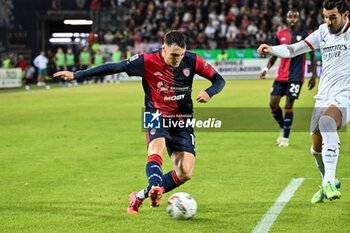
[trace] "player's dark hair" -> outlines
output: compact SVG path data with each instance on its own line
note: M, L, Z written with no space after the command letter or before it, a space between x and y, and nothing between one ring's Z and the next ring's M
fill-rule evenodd
M295 8L291 8L293 9L290 9L287 13L291 12L292 13L298 13L299 15L299 10Z
M323 8L327 10L331 10L332 9L337 8L339 13L343 14L347 9L347 5L345 1L343 0L325 0L323 3Z
M179 31L173 30L166 33L164 41L166 45L171 46L172 44L176 44L178 46L182 48L186 48L186 38L185 34Z
M288 9L287 16L290 14L295 13L299 15L300 18L300 14L298 9L294 8L293 8L289 10Z

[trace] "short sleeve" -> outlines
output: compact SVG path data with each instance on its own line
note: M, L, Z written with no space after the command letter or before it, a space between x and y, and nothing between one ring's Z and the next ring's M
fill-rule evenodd
M307 45L313 50L318 49L320 47L321 35L320 29L317 29L317 30L313 32L309 35L308 35L306 39L304 40Z
M201 56L197 55L196 56L196 73L205 78L209 79L213 77L214 72L214 68L204 60Z

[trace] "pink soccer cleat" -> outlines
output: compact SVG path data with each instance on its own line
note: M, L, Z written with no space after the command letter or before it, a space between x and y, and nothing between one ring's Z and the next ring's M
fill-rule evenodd
M139 210L140 207L142 206L143 200L139 198L136 196L137 192L133 192L129 195L129 199L130 203L127 209L127 212L130 214L137 214Z
M149 201L151 207L159 207L162 196L162 195L164 192L164 188L162 188L158 186L153 186L150 190L148 194L150 200Z

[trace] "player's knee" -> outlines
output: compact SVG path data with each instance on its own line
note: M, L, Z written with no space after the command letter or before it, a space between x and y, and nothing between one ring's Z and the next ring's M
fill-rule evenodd
M335 120L334 121L333 117L326 115L322 115L320 118L318 123L320 131L323 132L336 132L337 128Z
M270 109L274 112L278 110L279 106L278 104L270 103Z
M191 179L193 174L192 171L181 171L180 174L178 174L180 180L183 182L189 181Z

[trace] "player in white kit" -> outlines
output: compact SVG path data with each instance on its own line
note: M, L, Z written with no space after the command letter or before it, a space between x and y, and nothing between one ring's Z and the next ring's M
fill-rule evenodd
M322 56L322 71L318 88L318 92L315 98L315 106L313 112L310 129L312 136L312 141L311 152L315 158L316 164L322 176L322 185L317 193L311 198L311 203L319 203L326 199L332 200L341 198L341 193L337 190L335 174L339 153L340 141L337 130L349 122L350 100L350 28L349 13L344 0L325 0L323 3L323 12L325 23L321 25L303 41L290 45L271 46L264 44L259 46L258 51L260 55L271 53L273 55L283 57L293 57L316 49L320 49Z

